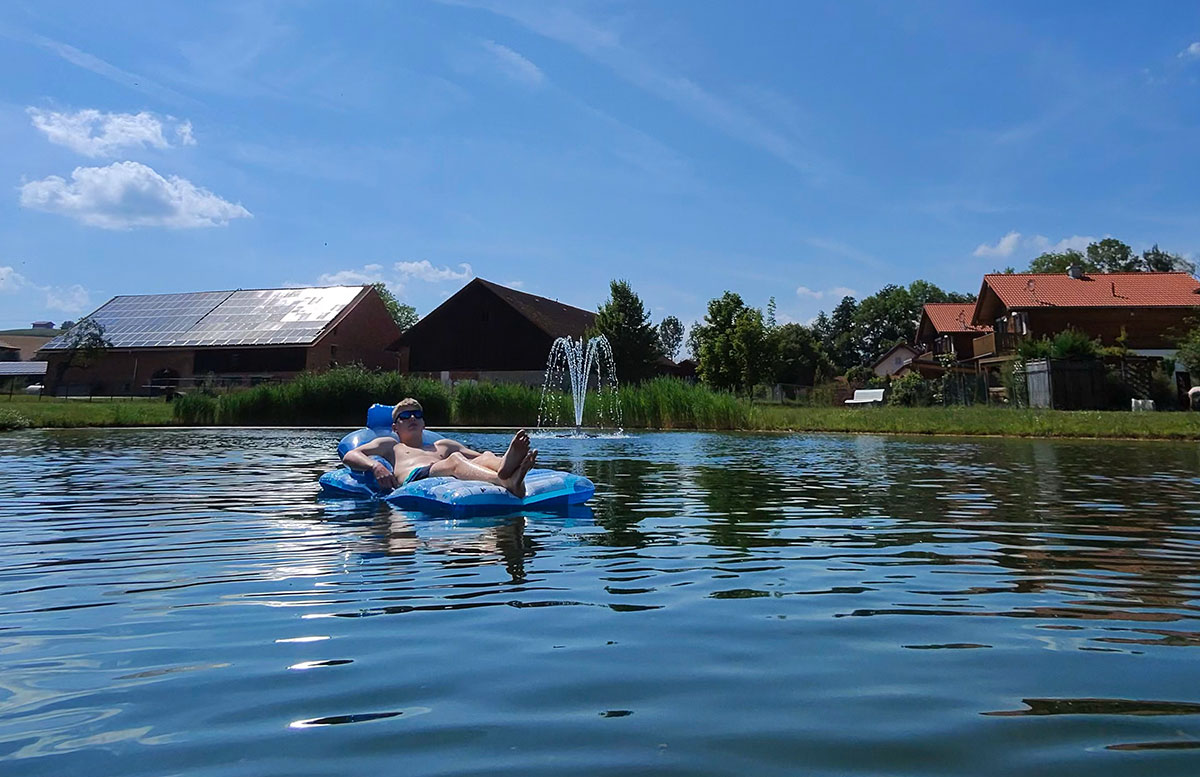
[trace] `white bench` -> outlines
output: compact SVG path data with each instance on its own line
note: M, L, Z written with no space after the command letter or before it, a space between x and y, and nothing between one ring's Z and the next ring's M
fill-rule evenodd
M884 400L885 389L861 389L854 392L853 398L845 400L843 404L850 405L856 405L883 404Z

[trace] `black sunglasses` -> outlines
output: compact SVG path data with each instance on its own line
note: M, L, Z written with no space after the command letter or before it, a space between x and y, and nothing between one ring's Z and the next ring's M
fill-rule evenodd
M397 413L395 418L398 420L406 420L414 417L419 419L423 419L423 411L418 409L419 410L404 410Z

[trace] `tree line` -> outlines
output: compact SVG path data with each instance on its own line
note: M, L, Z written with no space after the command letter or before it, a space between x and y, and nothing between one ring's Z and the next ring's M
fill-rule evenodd
M809 324L776 322L775 298L771 297L765 310L749 306L739 294L729 291L708 302L706 316L686 333L686 345L696 363L697 374L704 383L715 389L745 392L762 383L812 385L860 369L896 344L914 342L924 304L933 303L974 303L976 295L944 290L932 282L917 279L907 286L889 284L861 300L846 295L830 312L823 311ZM609 298L599 309L595 330L607 337L612 347L618 375L624 381L640 381L658 373L663 359L675 360L685 341L682 322L670 315L654 326L642 301L625 280L611 281ZM1197 266L1180 255L1159 249L1158 244L1138 254L1131 247L1112 237L1090 243L1084 252L1075 249L1044 253L1031 260L1028 272L1065 273L1076 264L1085 272L1195 272ZM1011 266L1002 272L1017 272Z

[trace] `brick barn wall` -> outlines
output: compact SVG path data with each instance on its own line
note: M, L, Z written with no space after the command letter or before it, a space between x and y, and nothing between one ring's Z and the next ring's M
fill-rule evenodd
M310 371L323 371L333 366L359 363L370 369L396 370L398 366L397 354L386 350L402 333L389 314L385 304L373 289L364 296L323 336L309 348L306 360L306 369Z
M74 392L90 392L109 394L142 394L154 373L161 369L173 369L181 379L192 377L194 349L147 349L143 350L109 350L87 368L72 367L63 375L63 382ZM57 380L59 366L66 356L52 351L43 352L47 361L46 387L48 392L58 392Z

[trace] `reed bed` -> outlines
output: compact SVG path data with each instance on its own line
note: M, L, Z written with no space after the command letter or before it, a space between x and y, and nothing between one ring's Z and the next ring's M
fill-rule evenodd
M175 400L176 419L185 424L247 425L252 426L354 426L362 424L367 407L375 403L392 404L405 397L414 397L420 401L430 425L445 425L451 422L451 393L438 381L416 378L392 372L373 372L354 367L345 367L322 373L305 373L286 383L266 384L241 391L215 396L194 392Z

